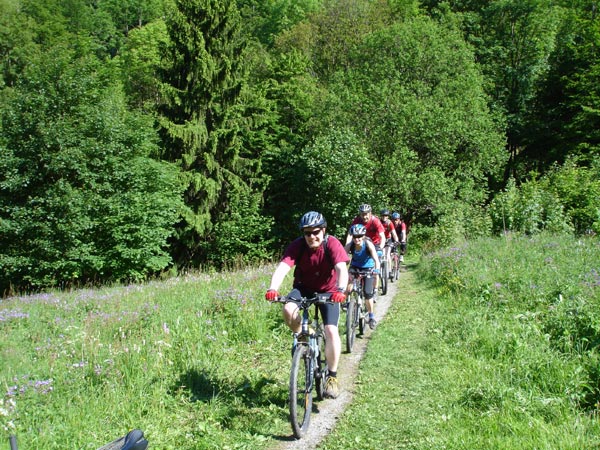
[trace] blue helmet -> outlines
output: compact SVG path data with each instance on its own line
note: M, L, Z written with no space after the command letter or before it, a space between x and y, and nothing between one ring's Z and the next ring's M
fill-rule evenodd
M320 227L324 228L327 227L327 223L324 217L321 213L314 211L310 211L305 214L302 217L299 224L299 227L301 230L308 227Z
M400 219L401 217L401 216L398 212L394 212L392 215L392 218L395 219Z
M364 236L366 233L366 228L364 225L360 224L354 224L350 229L350 234L355 237Z

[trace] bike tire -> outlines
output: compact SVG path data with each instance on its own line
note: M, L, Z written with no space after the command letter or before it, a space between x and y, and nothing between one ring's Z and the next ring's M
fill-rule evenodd
M289 388L289 403L290 421L294 436L299 439L303 437L309 428L312 409L312 387L313 377L310 348L306 345L299 345L293 355Z
M317 335L317 345L319 349L319 353L316 359L317 363L315 368L314 366L314 377L316 390L317 400L323 400L324 398L326 367L325 338L321 330Z
M359 334L363 336L366 326L365 313L365 309L364 298L362 298L357 301L357 319Z
M394 277L396 281L399 279L400 269L400 262L398 261L394 271Z
M387 287L388 277L388 273L387 264L384 260L381 265L380 275L380 280L382 295L386 295L388 286Z
M354 292L349 295L346 316L346 347L347 353L352 353L353 346L355 338L356 328L356 323L357 309L358 305L356 299L357 295Z

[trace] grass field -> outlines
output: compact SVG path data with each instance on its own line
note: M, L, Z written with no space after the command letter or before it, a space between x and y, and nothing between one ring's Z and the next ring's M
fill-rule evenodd
M597 416L600 371L597 350L600 334L600 246L597 239L544 236L529 238L509 236L469 243L409 261L409 271L401 277L399 291L385 320L378 326L361 367L358 395L322 448L574 449L599 448L600 432ZM16 433L20 449L95 449L135 427L143 429L154 449L259 449L273 447L277 438L291 434L287 420L287 389L290 337L281 320L278 308L262 299L273 267L267 267L220 274L197 274L139 285L42 294L5 299L0 302L0 382L4 392L0 417L8 446L8 434Z

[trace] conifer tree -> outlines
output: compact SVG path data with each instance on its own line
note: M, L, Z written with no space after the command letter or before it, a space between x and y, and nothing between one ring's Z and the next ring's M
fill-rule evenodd
M211 239L210 233L223 214L232 206L230 193L235 193L235 199L256 194L259 160L246 143L252 126L247 95L248 71L244 59L247 46L241 34L240 17L233 0L176 0L174 14L167 23L170 40L166 53L168 71L163 74L166 101L161 110L161 123L165 147L164 159L179 162L186 187L184 199L187 207L179 224L173 250L176 260L181 264L206 260L200 249L206 249L206 241Z

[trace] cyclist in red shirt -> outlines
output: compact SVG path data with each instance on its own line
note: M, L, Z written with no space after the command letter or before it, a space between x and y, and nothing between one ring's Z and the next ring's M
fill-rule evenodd
M266 300L271 301L276 300L279 296L278 290L291 268L295 265L293 289L287 297L296 298L303 296L311 296L316 293L332 293L331 299L333 303L318 305L323 322L326 339L326 346L325 350L328 369L325 385L325 396L335 398L340 394L337 377L337 369L341 353L341 341L338 329L338 324L340 313L340 304L346 300L345 292L348 282L347 264L350 259L342 244L336 237L326 235L327 222L322 214L311 210L301 218L299 226L304 235L294 240L286 249L272 276L269 288L265 295ZM284 321L293 332L301 332L301 319L297 305L293 302L287 302L283 308Z
M401 252L399 258L402 263L404 260L403 256L404 256L406 249L407 234L406 229L406 223L402 220L401 215L397 212L392 213L392 218L396 231L397 235L399 239Z
M388 266L391 267L390 254L392 246L390 245L393 243L397 244L399 241L395 226L395 225L390 219L390 213L388 209L382 209L380 213L380 219L384 228L385 241L387 245L385 248L385 256Z
M372 207L368 204L362 204L359 208L359 214L353 219L346 238L345 245L349 244L352 240L352 236L350 232L350 229L353 225L360 224L364 225L366 229L366 236L374 243L379 255L382 256L385 243L385 231L380 219L372 214Z

